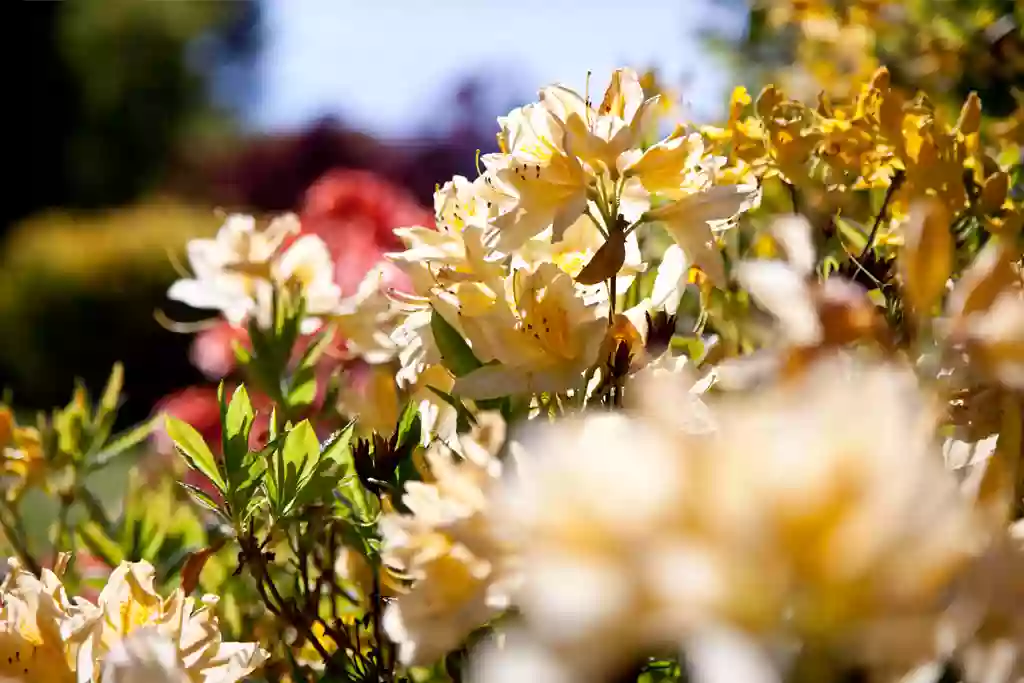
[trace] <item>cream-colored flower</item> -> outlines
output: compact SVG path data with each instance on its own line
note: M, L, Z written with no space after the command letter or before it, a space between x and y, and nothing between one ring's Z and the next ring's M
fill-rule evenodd
M651 582L652 556L673 531L686 506L687 489L686 462L660 432L619 413L570 419L524 432L522 463L516 470L528 475L511 479L498 497L494 515L497 532L514 549L523 570L523 583L514 600L532 634L559 654L577 675L573 680L589 680L629 663L633 658L658 645L677 645L681 632L659 643L662 637L655 584Z
M501 129L499 137L507 146L508 153L483 155L482 160L487 170L486 177L511 199L502 203L501 212L492 222L497 229L496 249L508 253L550 226L556 239L586 210L589 176L581 161L567 149L565 125L547 108L536 102L514 110L506 117L498 118Z
M482 176L472 183L462 176L456 176L437 191L434 196L436 229L415 226L396 229L395 233L404 243L405 251L387 254L387 258L404 270L413 280L417 293L422 295L424 287L443 286L454 282L473 281L492 281L502 276L501 254L496 254L484 243L489 221L497 215L497 204L487 176Z
M455 393L475 400L508 395L563 391L579 385L583 373L596 362L607 324L597 306L583 301L571 277L554 264L542 263L536 267L516 269L504 280L503 291L495 292L467 289L454 292L454 299L462 329L477 358L486 365L456 380Z
M126 563L114 570L99 597L97 613L77 623L69 638L80 645L77 654L78 681L98 681L105 670L120 671L119 675L127 676L125 660L137 659L139 666L148 667L163 663L162 671L172 682L179 673L188 681L199 680L209 683L236 683L266 662L268 654L255 643L222 642L218 622L213 610L217 602L216 596L205 596L199 605L179 589L165 600L158 594L153 585L155 570L148 562ZM167 642L173 646L173 651L167 649Z
M189 261L195 277L176 281L168 291L168 297L196 308L220 310L231 324L240 325L255 318L262 327L270 327L273 291L275 287L285 287L301 293L305 300L307 317L303 322L303 331L308 333L316 330L321 323L317 317L332 312L338 305L340 290L333 280L334 268L329 252L322 239L313 235L302 235L286 249L281 248L288 237L299 232L298 220L293 214L276 218L263 230L258 230L252 216L230 215L215 238L193 240L188 245Z
M416 403L421 422L421 444L425 446L436 438L447 439L455 435L457 426L458 414L455 408L432 389L447 393L452 391L455 379L447 369L440 365L434 364L422 367L411 382L403 386L397 384L393 368L387 365L372 366L356 381L350 382L343 388L339 397L339 407L346 415L357 418L356 430L359 437L368 438L374 432L387 437L393 433L403 407L408 402Z
M269 298L264 290L271 275L271 262L279 256L284 240L299 231L298 219L291 214L273 220L264 230L258 230L254 217L238 214L228 216L214 239L195 239L187 244L188 258L195 277L174 282L167 296L195 308L220 310L231 324L239 325L258 313L258 301Z
M589 216L582 216L564 232L561 240L553 240L549 229L529 240L512 255L511 268L530 267L535 268L544 263L553 263L574 279L592 259L605 240ZM636 277L646 269L635 230L625 238L625 258L616 278L617 292L626 292ZM586 286L578 285L582 298L588 303L607 304L609 292L604 282L594 285Z
M887 662L909 667L934 653L934 634L948 604L952 583L984 546L976 517L945 468L935 441L935 416L910 371L835 360L816 365L802 378L746 396L708 400L711 421L685 416L700 404L681 400L689 385L667 374L639 383L640 396L623 413L593 416L542 426L526 441L530 477L512 483L493 514L498 531L520 557L525 582L514 599L532 633L587 677L723 624L763 643L794 639L811 647L839 648L859 663Z
M0 680L22 683L35 683L39 681L58 683L75 683L76 645L67 641L68 632L77 619L81 619L96 609L83 600L70 602L58 577L51 570L43 569L40 579L25 570L17 560L11 558L8 562L10 570L0 591L2 602L0 609Z
M410 514L387 514L381 519L380 528L384 541L382 557L386 565L413 580L410 589L388 606L384 616L384 627L389 637L399 645L399 656L405 664L429 664L458 646L470 632L481 626L508 606L509 592L513 579L507 570L503 547L491 535L487 523L488 493L500 476L501 466L495 455L503 440L503 424L495 414L480 414L477 432L458 438L459 458L439 441L426 453L433 482L408 482L402 500Z
M549 86L541 91L539 103L524 106L499 119L502 153L483 157L491 185L509 198L499 201L501 212L492 222L498 232L496 246L506 253L516 250L527 240L550 228L552 239L561 241L563 233L587 210L589 192L597 192L597 185L613 189L618 177L618 157L628 151L641 145L654 98L645 99L636 73L628 69L619 69L614 72L602 103L596 109L581 95L562 85Z
M114 645L103 661L100 680L104 683L192 683L180 660L177 647L169 638L154 627L143 627L133 632Z
M671 244L664 250L655 278L650 297L652 309L664 309L669 315L675 315L689 280L690 264L684 251L678 244Z
M339 334L345 339L347 352L372 364L384 363L392 359L400 352L391 335L398 322L399 313L384 289L384 272L381 264L367 272L354 294L341 300L336 309L330 317L336 326Z
M316 331L321 325L320 316L329 315L337 310L341 297L341 290L334 280L334 264L327 246L318 235L303 235L290 245L280 256L271 263L271 281L275 284L301 294L305 303L305 317L302 322L302 331L308 334ZM269 302L258 298L260 319L269 323Z
M672 136L641 153L635 151L624 155L620 160L623 176L636 182L630 192L662 197L666 202L644 213L642 221L662 224L687 256L690 263L705 272L713 284L722 285L725 279L724 264L715 242L715 234L731 227L738 215L757 206L760 198L759 189L753 185L713 185L716 161L706 156L701 136L695 133L688 136Z
M704 529L730 569L745 565L757 567L757 576L726 588L718 608L725 619L763 638L787 637L843 652L852 662L908 669L934 653L936 629L949 605L949 588L982 547L977 518L944 467L935 438L936 415L908 369L832 359L813 366L806 375L753 396L719 404L714 414L720 428L709 441L709 454L715 458L711 478L698 489ZM682 590L673 602L680 608L693 600Z

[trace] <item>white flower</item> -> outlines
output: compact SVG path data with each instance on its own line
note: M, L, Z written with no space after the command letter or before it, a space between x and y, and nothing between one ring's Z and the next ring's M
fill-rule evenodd
M321 323L319 317L335 312L339 305L341 294L340 287L334 282L334 265L326 245L320 237L313 235L303 235L288 247L279 258L272 262L271 279L273 283L302 294L305 304L306 317L302 324L302 332L308 334L316 331ZM270 309L260 308L261 314Z
M411 589L388 606L383 623L388 636L399 645L399 658L406 664L427 664L456 648L469 633L506 608L513 579L508 573L502 546L491 536L487 523L488 494L502 471L495 453L504 440L504 427L497 415L481 414L476 432L459 438L460 459L438 442L426 453L433 482L408 482L402 499L410 515L388 514L381 519L380 528L384 542L381 558L389 567L414 579Z
M103 659L101 671L101 680L105 683L190 683L189 678L180 661L177 647L169 638L154 627L144 627L133 632L117 643Z
M107 671L117 672L126 681L132 681L133 663L147 671L159 670L168 682L200 680L206 683L236 683L257 669L266 661L268 654L255 643L223 642L214 610L218 600L215 596L204 596L199 606L179 589L164 600L153 587L155 569L147 562L130 563L125 562L113 571L98 599L98 611L75 624L69 639L78 644L76 668L79 681L94 681L96 676ZM141 634L129 643L124 641L135 634Z
M347 352L372 364L384 363L395 357L401 350L392 338L399 314L393 301L386 295L383 284L384 273L382 265L378 265L367 273L352 296L342 299L331 317L339 332L346 341Z
M300 231L296 216L288 215L274 219L263 231L256 229L255 219L250 216L230 215L214 239L192 240L187 247L193 277L176 281L168 291L168 297L196 308L220 310L230 324L238 326L253 318L263 327L269 327L274 287L294 289L305 297L308 318L303 321L303 331L307 333L317 330L320 323L317 317L332 312L338 305L340 290L333 280L333 264L326 246L318 236L302 235L286 249L281 248L287 238Z

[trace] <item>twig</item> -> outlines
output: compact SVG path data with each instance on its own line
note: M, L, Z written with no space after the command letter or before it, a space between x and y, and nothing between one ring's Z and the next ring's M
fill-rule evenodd
M787 188L789 193L792 205L792 211L795 215L800 213L798 192L795 186L788 181L783 181Z
M5 514L0 513L0 526L2 526L6 536L19 560L34 574L38 576L41 571L41 566L29 551L26 543L24 542L23 535L17 524L18 517L15 514L15 524L13 524L7 519ZM1 508L3 513L13 513L8 505L4 504Z
M904 171L898 169L895 173L883 200L883 202L863 249L858 260L863 261L869 253L872 247L881 223L887 212L888 206L892 198L901 185L905 176Z
M383 601L380 588L380 574L381 568L379 563L374 562L372 595L374 640L377 648L377 655L378 675L383 682L388 683L392 680L392 672L388 661L387 652L388 645L382 630L382 612L381 605Z

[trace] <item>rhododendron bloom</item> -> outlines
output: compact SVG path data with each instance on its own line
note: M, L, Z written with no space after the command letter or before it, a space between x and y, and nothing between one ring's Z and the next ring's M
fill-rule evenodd
M504 425L497 415L481 415L477 431L458 438L458 455L438 443L426 453L432 479L431 483L408 482L402 499L410 514L392 514L382 517L380 527L384 542L381 559L390 567L414 580L410 589L387 607L383 623L389 637L399 644L399 657L407 664L429 663L456 646L464 637L508 606L508 594L516 579L509 572L502 546L489 534L486 522L488 493L501 474L501 465L495 456L504 442Z
M185 596L180 589L165 599L158 594L153 585L155 570L148 562L123 563L113 571L98 599L98 609L74 625L69 638L80 644L77 655L77 670L80 680L115 672L127 681L133 665L141 669L156 669L169 681L201 680L207 683L236 683L265 663L268 655L254 643L222 642L217 619L213 611L217 601L216 596L205 596L197 608L195 599Z
M455 392L470 398L481 399L519 393L564 391L577 385L583 372L594 364L603 341L607 323L597 306L584 302L571 278L554 264L544 263L532 269L524 268L513 271L505 280L502 291L492 292L470 287L462 288L453 293L453 304L475 354L483 362L495 360L498 364L486 365L456 380Z
M330 257L325 244L316 236L304 235L285 247L286 238L300 231L297 217L290 215L277 218L263 231L257 230L254 218L232 214L213 240L193 240L188 246L190 264L196 276L174 282L168 293L169 298L181 301L195 308L220 310L230 324L238 326L253 318L264 328L271 324L273 291L275 287L283 287L302 294L306 303L306 312L310 317L303 321L303 330L308 333L316 330L320 323L316 316L331 312L337 305L340 291L333 281Z

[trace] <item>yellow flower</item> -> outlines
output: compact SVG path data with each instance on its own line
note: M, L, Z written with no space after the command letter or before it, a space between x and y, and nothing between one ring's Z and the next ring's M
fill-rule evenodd
M470 632L481 626L508 606L508 591L514 578L508 573L502 545L490 533L486 523L487 495L501 474L501 466L495 455L503 440L504 429L494 432L492 423L501 419L494 414L482 414L477 432L458 438L459 459L450 449L437 443L427 452L433 483L409 482L402 499L410 514L388 513L381 519L380 528L383 538L382 560L392 569L409 577L413 584L386 608L383 625L389 637L399 645L399 656L405 664L427 664L456 648Z
M553 241L547 231L528 241L511 258L511 268L534 268L544 263L553 263L574 279L591 260L596 252L604 243L604 239L592 220L587 216L582 216L565 231L561 240ZM637 275L646 269L640 250L636 233L632 231L625 239L625 259L617 277L617 292L626 292ZM582 298L588 303L607 304L609 292L604 282L589 286L579 286Z
M179 589L164 600L153 587L155 570L148 562L130 563L125 562L113 571L98 599L98 609L74 626L69 639L80 644L77 655L77 674L80 680L95 680L94 675L102 675L105 683L107 671L117 671L119 676L127 676L134 662L141 668L156 667L168 681L202 680L207 683L236 683L262 665L269 655L254 643L222 642L217 619L213 611L217 601L216 596L204 596L199 606Z
M24 427L16 425L12 411L6 406L0 406L0 449L2 449L2 466L0 472L5 481L5 495L8 500L17 500L25 489L42 484L46 475L46 464L38 430L31 427Z
M499 135L503 153L483 156L488 186L497 191L501 213L491 221L497 232L496 248L507 254L550 227L554 241L560 240L564 232L586 211L589 197L598 185L618 181L618 160L620 155L641 145L655 98L645 99L637 74L628 68L615 71L601 104L596 109L584 97L562 85L549 86L541 91L539 103L526 105L499 119L502 131Z
M72 683L76 681L74 670L76 647L65 641L65 631L73 621L95 608L81 601L73 605L68 599L58 577L49 570L44 569L40 579L24 569L17 561L12 559L8 561L10 571L0 591L4 605L0 609L0 680L33 683L40 681L59 683Z
M607 324L596 305L584 303L570 276L553 264L543 263L533 268L519 268L506 277L502 291L484 293L478 290L461 290L455 293L460 321L467 338L479 360L488 364L456 380L455 393L469 398L482 399L517 394L564 391L580 384L583 372L596 362Z

